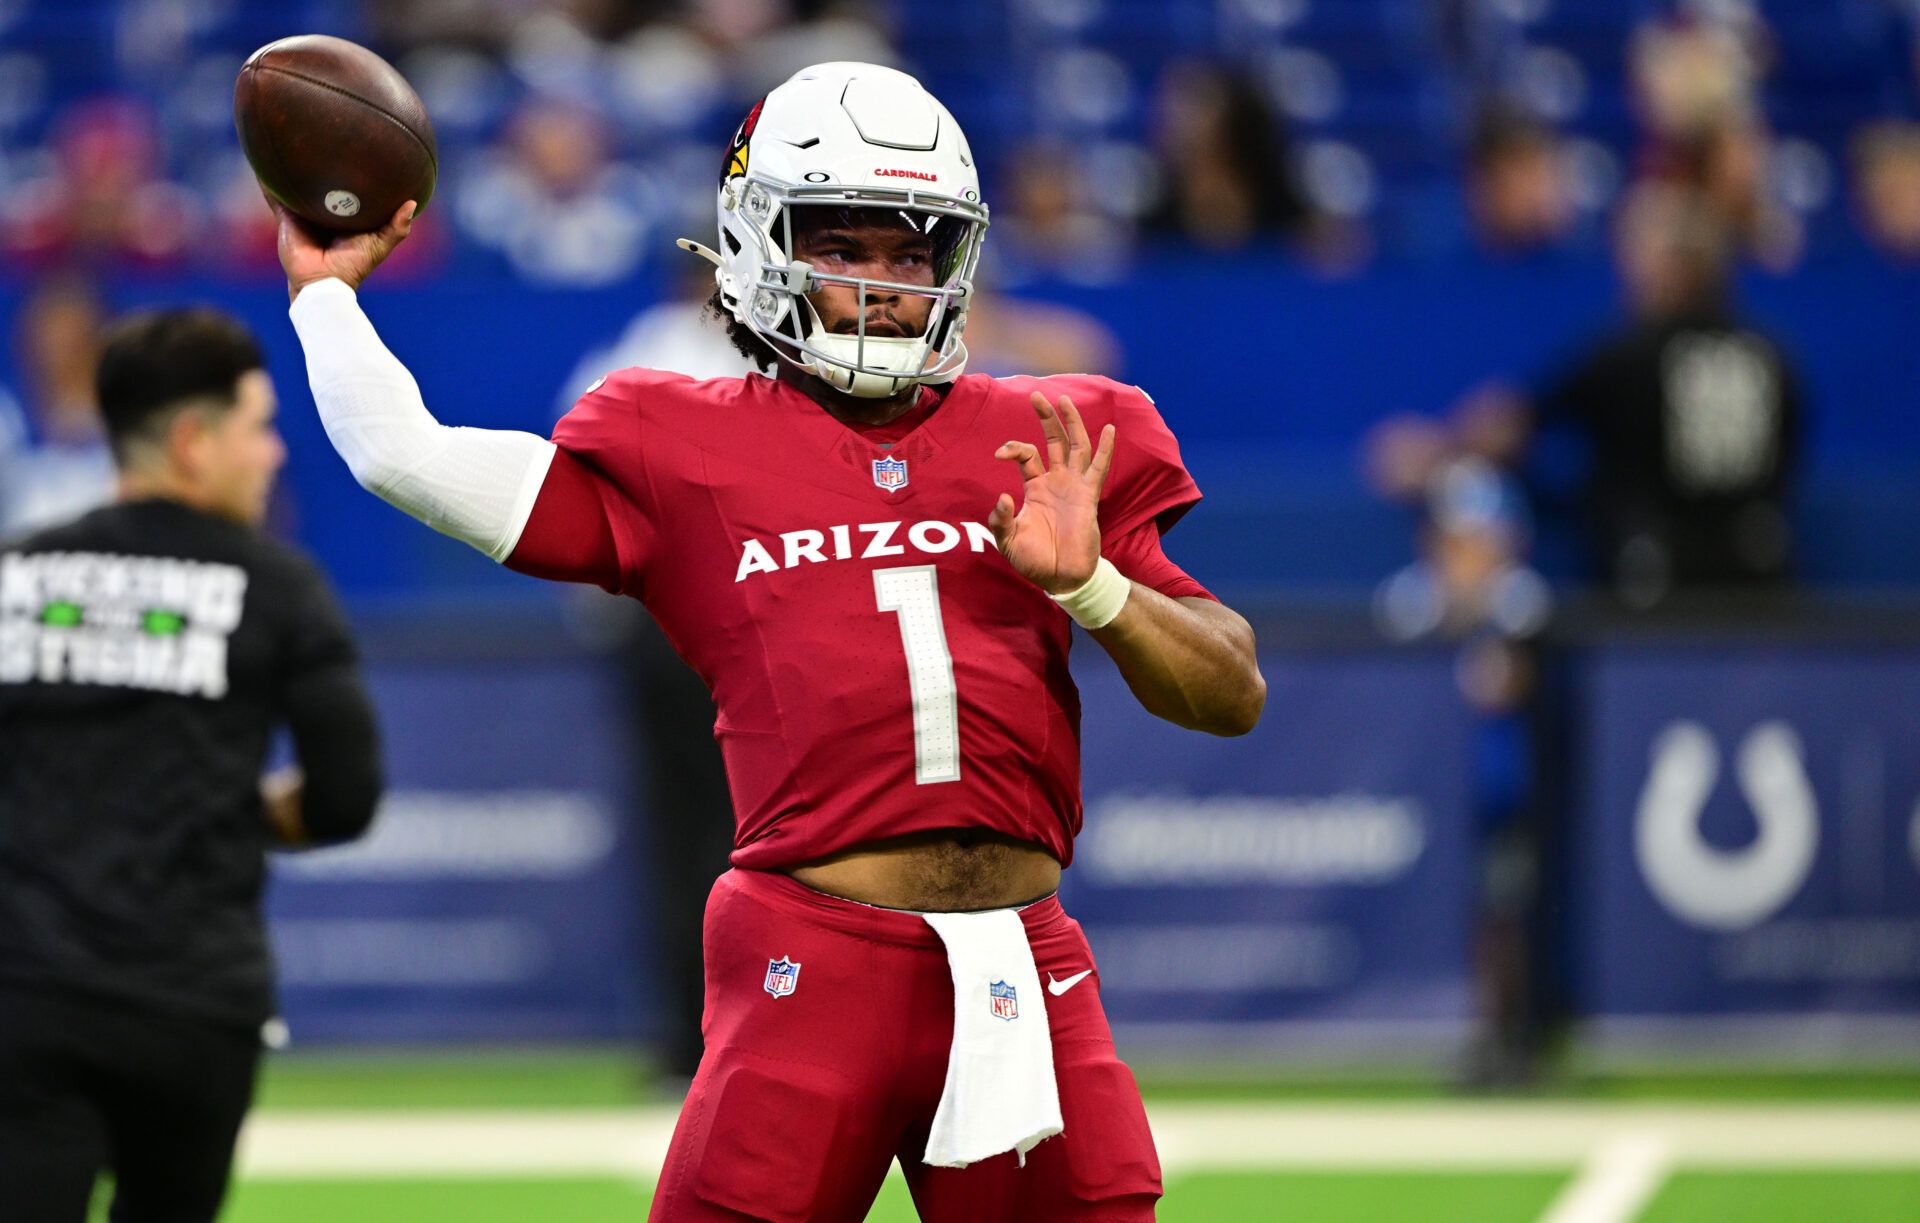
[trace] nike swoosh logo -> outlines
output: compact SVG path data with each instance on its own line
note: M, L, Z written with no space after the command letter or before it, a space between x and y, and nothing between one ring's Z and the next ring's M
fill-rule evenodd
M1063 995L1092 973L1092 969L1087 969L1062 980L1056 980L1050 972L1047 986L1049 993L1055 996Z

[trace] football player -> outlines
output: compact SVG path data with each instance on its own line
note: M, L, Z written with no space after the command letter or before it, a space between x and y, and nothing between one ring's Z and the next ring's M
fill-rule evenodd
M1160 535L1200 498L1168 429L1144 392L1095 377L1003 378L965 374L963 331L987 217L972 153L952 115L906 74L872 65L832 62L802 70L752 109L725 153L715 247L681 243L711 263L732 337L770 374L700 381L641 368L610 372L546 438L440 426L356 303L355 289L411 227L412 204L376 233L326 240L282 212L280 246L314 394L330 437L364 487L524 574L597 585L641 599L713 693L737 822L732 869L715 884L706 914L706 1047L654 1197L654 1220L859 1220L897 1156L924 1220L1150 1220L1162 1181L1136 1084L1114 1051L1088 941L1054 896L1081 820L1078 701L1067 660L1075 620L1107 650L1146 709L1181 726L1230 736L1252 729L1265 701L1250 626L1164 556Z

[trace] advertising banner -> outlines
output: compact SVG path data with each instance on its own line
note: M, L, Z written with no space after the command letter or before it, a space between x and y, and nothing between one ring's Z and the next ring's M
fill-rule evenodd
M1082 659L1087 820L1062 894L1069 909L1086 927L1101 969L1102 995L1123 1045L1173 1054L1258 1049L1451 1046L1463 1035L1469 1011L1469 941L1477 856L1470 819L1472 718L1456 694L1451 655L1442 652L1332 651L1262 656L1270 694L1262 724L1247 738L1221 739L1181 730L1146 714L1104 658Z
M387 753L389 791L371 836L353 846L278 857L268 906L279 969L284 1014L294 1040L401 1041L608 1038L630 1033L642 1020L637 985L646 977L645 941L636 921L644 887L630 829L627 715L617 688L593 659L387 663L370 671Z
M1920 676L1920 652L1883 647L1616 644L1594 648L1588 656L1582 751L1586 786L1572 858L1581 915L1573 939L1572 982L1581 1008L1621 1034L1658 1034L1678 1021L1715 1016L1722 1034L1740 1031L1726 1020L1743 1016L1756 1034L1777 1019L1776 1036L1807 1035L1814 1015L1899 1021L1920 1014Z
M1221 739L1179 729L1145 714L1105 657L1081 650L1088 818L1064 897L1093 940L1109 1014L1130 1050L1156 1043L1168 1053L1325 1047L1450 1048L1463 1034L1469 1010L1469 940L1476 857L1470 812L1473 719L1456 696L1450 655L1435 651L1269 652L1262 662L1271 690L1264 723L1248 738ZM650 1030L646 871L628 813L634 768L619 691L601 668L588 660L387 663L373 669L393 783L374 835L358 846L280 858L269 900L286 1017L296 1041L403 1041L606 1038Z

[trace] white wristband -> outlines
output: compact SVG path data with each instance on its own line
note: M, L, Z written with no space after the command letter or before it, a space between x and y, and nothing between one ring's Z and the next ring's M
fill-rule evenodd
M1049 596L1080 625L1090 630L1102 628L1111 623L1122 611L1131 592L1132 582L1104 557L1098 560L1094 573L1085 583L1070 592Z

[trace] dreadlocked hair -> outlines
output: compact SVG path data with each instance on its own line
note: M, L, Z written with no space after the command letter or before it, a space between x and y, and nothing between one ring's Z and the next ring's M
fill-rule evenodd
M764 372L777 368L780 359L773 347L733 316L724 304L717 286L703 307L703 312L722 323L726 337L734 349Z

